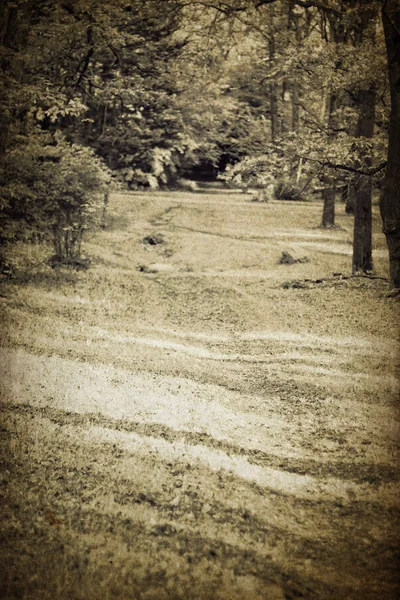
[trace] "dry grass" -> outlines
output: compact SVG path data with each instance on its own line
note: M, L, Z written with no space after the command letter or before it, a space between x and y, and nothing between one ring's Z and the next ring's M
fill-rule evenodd
M3 474L0 489L2 508L1 591L4 598L58 599L221 600L345 599L394 600L397 594L395 544L397 528L398 480L399 304L388 296L384 279L334 278L333 273L351 274L352 219L339 204L336 229L320 230L321 206L318 202L251 203L241 194L182 194L116 194L111 198L108 228L88 235L84 250L92 261L90 270L53 269L44 262L52 249L22 244L12 251L17 277L1 284L3 428L1 434ZM386 278L389 264L376 205L374 209L374 263L377 276ZM283 250L310 262L279 265ZM154 247L142 242L146 235L161 234L164 241ZM283 282L311 280L304 289L282 288Z

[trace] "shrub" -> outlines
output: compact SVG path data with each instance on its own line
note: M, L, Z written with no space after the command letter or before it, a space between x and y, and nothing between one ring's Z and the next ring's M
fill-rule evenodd
M289 180L278 180L274 186L274 195L276 199L283 200L300 200L302 192L301 188L297 185Z
M66 262L80 258L82 238L85 230L100 224L101 208L110 177L102 162L86 147L70 144L60 137L52 143L45 137L38 137L30 140L28 145L17 144L5 155L0 168L0 183L2 188L0 200L0 225L3 232L2 243L9 243L22 238L28 238L34 232L40 232L44 238L52 241L57 261Z

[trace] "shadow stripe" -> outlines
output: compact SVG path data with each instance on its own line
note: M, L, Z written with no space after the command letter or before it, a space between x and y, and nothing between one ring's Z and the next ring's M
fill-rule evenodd
M400 480L400 470L388 465L381 465L374 463L350 464L343 462L338 462L326 464L309 460L305 461L291 457L287 458L268 453L258 449L245 449L235 444L218 440L208 434L176 430L168 426L155 423L143 423L120 419L114 419L97 414L89 413L83 415L78 413L47 407L33 407L27 404L10 404L0 403L0 410L22 414L35 414L48 419L59 425L70 425L92 427L96 426L102 428L158 438L171 443L182 442L197 446L201 445L211 449L225 452L228 456L233 455L245 458L251 464L263 467L267 467L298 475L322 478L335 478L362 484L378 485L384 483L392 483Z

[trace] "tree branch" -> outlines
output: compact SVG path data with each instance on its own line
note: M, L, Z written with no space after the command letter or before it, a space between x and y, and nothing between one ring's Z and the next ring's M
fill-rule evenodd
M257 9L262 6L270 4L276 1L277 0L260 0L255 4L255 8Z
M334 14L337 16L342 16L343 12L329 5L322 1L318 0L295 0L295 4L303 8L310 8L314 7L324 11L328 13Z
M396 25L391 18L388 13L386 9L387 9L387 0L385 0L384 5L382 9L382 16L384 15L387 20L390 24L391 27L394 31L399 38L400 36L400 32Z
M319 164L323 167L327 167L331 169L344 170L344 171L366 176L371 177L375 175L384 169L387 165L387 161L382 162L382 163L373 169L365 170L360 169L346 165L334 163L328 160L312 159L306 156L297 155L298 157L311 162L315 162Z
M85 74L89 66L90 60L94 52L93 48L90 48L85 57L81 63L81 65L83 61L83 65L80 71L79 72L79 67L78 69L79 73L78 78L74 86L76 90L80 85Z
M244 12L248 10L250 6L250 3L245 1L242 5L237 6L233 6L225 1L208 2L205 0L196 0L189 3L184 3L179 6L190 6L197 5L216 10L223 13L228 16L230 14ZM268 5L276 2L278 0L253 0L252 5L257 9L264 5Z

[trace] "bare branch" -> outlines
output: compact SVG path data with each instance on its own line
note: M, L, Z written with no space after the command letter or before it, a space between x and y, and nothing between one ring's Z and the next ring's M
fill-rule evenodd
M337 163L333 163L332 161L321 159L312 159L306 156L297 155L298 157L311 162L315 162L322 166L322 167L326 167L331 169L342 170L360 175L371 177L375 175L384 169L387 165L387 161L382 162L381 164L376 167L372 169L365 170Z
M225 14L227 16L234 13L238 13L247 11L251 5L250 3L245 1L241 4L237 6L232 5L227 2L221 1L222 0L213 2L204 0L196 0L189 3L183 3L179 6L191 6L196 5L214 9ZM274 4L277 0L258 0L252 2L253 6L257 9L264 5Z
M304 8L310 8L314 7L318 9L338 16L342 16L343 12L324 2L319 0L295 0L296 4Z
M391 27L394 31L397 36L400 37L400 32L396 25L391 18L387 10L387 0L385 0L384 5L382 9L382 16L384 16L390 24Z

